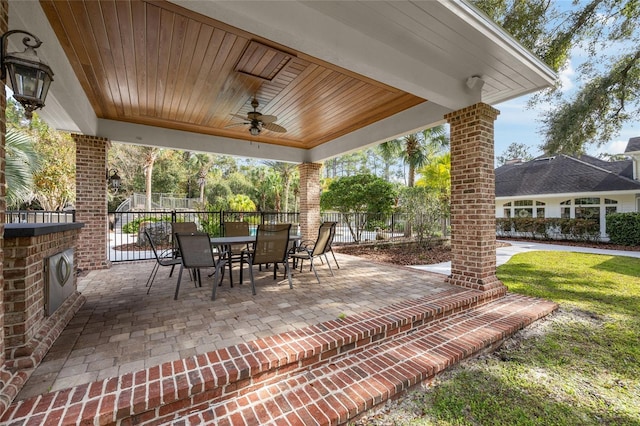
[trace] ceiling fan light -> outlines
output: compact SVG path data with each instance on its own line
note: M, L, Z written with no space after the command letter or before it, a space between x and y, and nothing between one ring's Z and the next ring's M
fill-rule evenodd
M260 128L259 128L256 126L252 125L249 130L251 135L254 136L258 136L260 133Z

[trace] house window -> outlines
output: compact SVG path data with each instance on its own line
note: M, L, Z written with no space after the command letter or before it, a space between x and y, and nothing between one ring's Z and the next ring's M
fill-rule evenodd
M510 202L508 203L503 204L503 217L507 218L511 218L511 207L512 203Z
M574 200L575 206L575 219L591 219L600 221L600 198L592 197L588 197L584 198L578 198Z
M566 200L560 203L561 209L561 218L566 219L572 218L571 217L571 204L572 204L571 200Z
M529 200L517 200L512 203L510 202L503 205L504 217L534 217L545 218L545 204L544 202Z

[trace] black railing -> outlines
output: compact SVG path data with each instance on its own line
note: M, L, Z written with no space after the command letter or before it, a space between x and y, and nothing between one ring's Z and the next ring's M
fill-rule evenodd
M109 212L109 260L113 262L152 259L153 254L148 246L140 228L140 223L159 222L195 222L199 230L206 232L212 236L222 236L222 223L230 221L245 221L249 223L251 232L255 232L258 225L272 223L293 223L296 227L299 222L299 213L255 212L205 211L130 211L128 212Z
M5 216L5 223L70 223L75 222L75 210L63 211L24 210L16 210L14 211L6 211Z
M195 222L199 230L206 232L212 236L222 236L222 223L230 221L247 221L253 233L259 224L278 223L292 223L295 230L299 225L299 213L215 211L132 211L122 212L108 212L109 226L108 251L109 260L113 262L153 259L153 254L146 243L146 238L140 235L140 223L165 222L165 225L172 222ZM448 222L441 219L434 220L423 217L411 216L411 226L407 226L410 216L402 213L389 214L369 213L355 214L321 213L321 222L331 221L337 223L334 245L355 244L367 242L401 240L409 238L416 239L418 234L425 232L424 224L429 223L428 237L448 235ZM64 223L75 222L75 210L69 211L6 211L6 223Z
M153 255L146 243L146 239L141 233L139 224L151 222L195 222L199 230L206 232L212 236L221 236L223 223L227 221L248 221L252 233L259 224L274 223L291 223L298 227L300 213L208 211L170 211L149 212L109 212L110 231L109 236L109 260L113 262L136 260L152 259ZM366 242L407 239L409 231L415 239L417 226L412 224L412 230L407 227L407 215L399 213L391 214L356 214L324 213L320 216L322 221L333 221L337 222L334 244L354 244ZM439 222L436 227L439 235L448 235L446 224Z

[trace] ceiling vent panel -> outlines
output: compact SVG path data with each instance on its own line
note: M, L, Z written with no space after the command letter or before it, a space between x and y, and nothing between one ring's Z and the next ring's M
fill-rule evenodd
M264 80L269 81L273 80L291 59L292 55L265 45L255 41L251 41L240 58L235 68L237 72Z

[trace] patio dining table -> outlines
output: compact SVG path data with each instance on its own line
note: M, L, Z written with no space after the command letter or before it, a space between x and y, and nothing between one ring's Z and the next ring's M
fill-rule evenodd
M245 235L241 236L217 237L211 237L210 240L212 246L217 248L219 253L225 252L229 253L230 246L236 244L252 244L256 242L256 235ZM289 237L290 244L292 241L296 248L301 240L302 236L298 234L290 234ZM240 278L242 283L242 266L241 264ZM230 281L232 286L232 281Z

